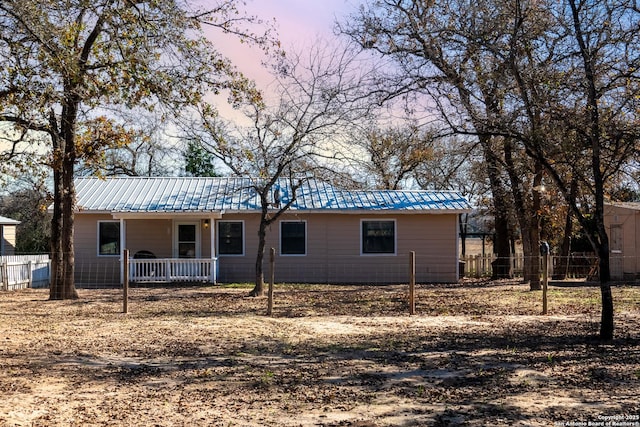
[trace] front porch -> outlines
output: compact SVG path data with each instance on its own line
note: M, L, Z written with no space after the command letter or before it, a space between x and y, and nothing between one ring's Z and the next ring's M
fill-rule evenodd
M172 258L150 259L141 259L129 258L129 281L137 283L161 283L184 282L207 282L215 284L217 281L217 258L197 259Z
M218 259L216 255L215 220L220 218L220 213L210 213L201 216L187 215L167 215L157 214L151 215L115 214L112 221L102 221L98 224L105 224L105 230L115 228L110 236L101 229L99 233L100 248L115 240L119 253L118 262L120 266L120 283L124 283L125 271L124 259L128 256L128 280L132 283L157 283L198 282L217 283L218 275Z

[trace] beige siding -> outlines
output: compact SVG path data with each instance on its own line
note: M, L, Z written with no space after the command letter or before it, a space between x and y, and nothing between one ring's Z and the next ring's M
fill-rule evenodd
M268 247L276 248L276 282L327 283L407 283L409 251L416 251L416 269L418 282L457 282L457 215L419 215L401 214L395 215L317 214L284 215L280 221L305 220L307 229L307 254L303 256L280 255L279 238L279 220L270 227L267 237L267 249L265 255L265 277L268 277ZM245 225L245 256L220 256L219 266L220 270L219 279L223 282L241 282L250 281L254 278L258 223L257 215L238 215L224 215L223 220L243 220ZM396 255L361 255L360 231L362 219L392 219L396 221Z
M257 234L259 222L259 216L256 214L252 215L242 214L233 214L229 215L224 215L222 221L244 221L244 255L224 255L218 254L218 281L229 283L238 282L248 282L254 280L255 276L255 259L257 251L257 245L258 239ZM273 246L272 231L267 235L267 248ZM216 234L219 220L214 223ZM268 254L264 259L268 261ZM216 252L219 251L216 244ZM268 269L268 263L264 264Z
M269 248L276 248L276 282L316 283L408 283L409 251L416 251L416 270L418 282L457 282L457 214L416 215L412 214L383 215L379 214L360 215L356 214L285 214L268 229L264 264L265 278L269 275ZM76 247L76 279L79 284L116 284L120 282L119 256L97 256L97 222L113 220L109 215L77 214L76 219L75 243ZM259 219L258 214L226 214L222 221L244 221L244 256L219 255L219 282L249 282L254 280L258 238L257 234ZM126 246L132 255L141 250L151 251L159 258L173 257L174 227L175 222L171 219L135 220L125 220L126 234ZM361 255L361 222L363 220L390 219L396 221L396 255ZM306 221L307 241L307 255L280 255L280 221ZM200 220L202 257L210 257L211 229L204 227L204 220ZM217 221L210 224L217 233Z
M133 256L139 251L150 251L158 258L171 258L173 255L172 251L173 241L173 221L170 219L162 219L152 220L148 219L134 220L125 220L126 226L126 249L130 250L130 255Z
M0 225L0 255L15 255L16 235L16 225Z
M640 270L639 255L638 250L640 243L640 211L622 206L607 205L605 209L605 226L609 237L610 253L611 274L613 280L628 279L634 279L639 276Z
M112 217L108 215L82 214L75 214L74 240L75 254L75 277L76 283L80 285L93 286L107 285L120 283L120 269L119 256L98 256L97 237L98 221L113 221Z

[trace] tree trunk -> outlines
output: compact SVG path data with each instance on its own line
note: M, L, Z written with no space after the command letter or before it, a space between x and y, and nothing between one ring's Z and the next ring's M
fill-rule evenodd
M64 281L64 254L62 240L64 226L63 215L63 201L64 188L62 176L64 149L64 141L59 135L57 121L54 112L52 111L49 118L51 131L52 145L52 153L54 189L53 212L51 222L51 239L50 243L51 259L51 273L50 294L49 298L52 300L59 300L64 299L63 287Z
M567 278L567 274L569 270L569 258L571 255L571 237L573 234L573 221L574 215L571 206L576 204L575 200L578 193L578 180L574 177L569 185L569 201L567 204L567 215L564 221L564 233L562 237L562 243L560 246L560 257L558 261L558 267L553 276L554 280L564 280Z
M589 138L591 145L591 163L593 178L595 205L594 219L595 223L595 235L596 249L599 259L600 276L602 300L602 309L600 339L608 342L613 338L614 324L613 302L611 293L610 282L609 245L604 222L604 184L605 178L601 164L602 131L600 126L599 103L600 98L598 94L596 73L594 69L594 50L587 45L587 37L583 32L581 17L579 11L580 6L573 0L569 2L572 11L574 34L583 59L587 104L587 115L589 126Z
M258 242L258 249L256 258L255 269L255 285L253 289L250 293L250 296L260 296L264 295L264 270L263 265L264 255L266 244L266 223L264 215L262 216L260 224L258 234L259 239Z
M602 306L600 339L604 341L610 341L613 339L614 327L614 315L613 302L610 284L611 277L610 272L609 241L604 221L604 177L600 165L600 145L597 109L591 118L594 123L593 128L592 139L593 143L592 148L592 161L594 178L595 198L595 209L594 216L597 240L598 244L596 249L599 257L599 275L601 286Z
M536 226L529 221L524 221L527 228L522 230L523 255L524 255L523 277L524 281L529 283L529 289L532 291L541 289L540 270L540 246L539 231Z
M525 199L525 195L521 180L521 174L517 169L513 156L513 147L512 142L509 138L505 138L503 149L506 168L510 180L516 216L520 227L523 251L523 281L530 284L530 290L541 290L540 271L540 256L539 252L540 236L540 228L539 215L541 200L539 189L542 179L542 165L536 162L533 186L529 199Z
M54 170L53 174L54 180L54 189L53 212L51 222L51 240L50 244L51 258L51 273L50 294L49 298L52 300L58 300L63 299L63 294L62 289L64 280L63 269L63 261L62 238L63 229L62 198L63 189L61 174L57 165L60 155L56 153L58 149L54 148Z
M609 246L609 242L604 223L603 209L601 214L596 213L596 226L598 231L599 243L598 251L599 261L599 273L601 292L602 305L600 337L601 341L612 341L614 333L614 310L613 301L610 283L611 278L610 269ZM595 210L598 212L598 208Z
M573 220L571 211L569 210L566 215L565 224L562 243L561 243L557 267L554 271L553 278L555 280L566 280L569 266L569 261L571 245L571 238L573 230Z
M63 263L63 270L62 299L78 299L78 294L75 285L74 271L75 271L74 231L74 212L75 198L74 171L75 160L73 153L69 153L64 160L65 166L63 172L63 184L64 188L63 201L63 207L62 211L63 215L62 241Z
M466 255L466 244L467 230L468 224L467 226L466 218L468 218L468 214L462 214L461 214L459 218L459 230L460 236L461 252L461 256L463 259ZM464 215L465 221L463 221L463 215Z
M569 265L569 260L571 248L571 238L573 234L573 213L571 209L571 204L575 204L575 200L578 189L578 183L576 178L571 180L569 196L571 202L568 207L566 217L562 243L561 243L557 269L554 271L553 280L565 280L567 276Z
M613 340L614 330L614 314L613 301L610 282L601 281L600 289L601 287L602 309L601 318L600 339L607 342Z
M509 210L506 195L500 176L500 166L497 158L490 145L490 137L480 136L486 162L486 166L493 198L494 227L495 229L494 242L494 252L497 258L492 264L492 279L508 278L512 278L509 238L509 225L508 214Z
M54 149L61 158L55 159L54 172L55 187L54 208L54 218L51 225L56 231L52 233L53 257L56 261L52 265L52 281L50 289L50 299L77 299L78 295L75 287L74 276L74 217L75 199L74 170L76 159L75 134L75 126L80 99L74 89L64 90L71 95L62 110L60 129L60 135L53 138ZM61 141L64 147L59 147Z
M542 289L540 277L540 245L541 241L540 236L541 224L540 219L542 191L542 179L543 167L540 162L535 161L535 171L531 196L532 200L532 211L529 215L530 220L527 220L530 245L529 263L530 285L530 290L538 290Z

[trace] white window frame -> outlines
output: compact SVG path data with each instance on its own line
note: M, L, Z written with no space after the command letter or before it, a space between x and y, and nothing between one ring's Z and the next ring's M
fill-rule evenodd
M397 222L395 218L361 218L359 225L360 249L360 256L374 256L372 257L381 256L396 256L398 248L397 247ZM393 222L394 244L394 251L387 253L365 253L363 250L363 222Z
M281 220L279 230L280 233L279 238L279 242L280 256L290 257L300 257L307 256L308 250L308 229L306 220ZM282 232L282 225L285 223L300 223L304 224L304 253L300 254L286 254L282 252L283 247L282 242L283 235Z
M98 257L120 257L122 250L122 228L123 226L120 220L97 220L96 237L96 253ZM102 254L100 251L100 229L102 223L115 223L120 227L118 235L119 243L119 251L115 254Z
M182 225L191 225L195 226L195 254L194 259L201 259L201 230L200 221L174 221L173 246L173 250L172 250L174 258L179 258L179 227Z
M216 229L215 232L217 236L216 241L216 253L218 257L241 257L245 256L246 250L246 245L245 220L218 220L215 224ZM241 223L242 231L242 254L224 254L220 252L220 240L222 236L218 227L220 223Z

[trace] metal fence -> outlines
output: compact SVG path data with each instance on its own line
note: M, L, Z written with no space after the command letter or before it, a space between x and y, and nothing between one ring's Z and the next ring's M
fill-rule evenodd
M354 257L331 261L311 259L304 257L277 257L275 265L275 281L279 283L382 284L409 283L409 253L382 257ZM154 283L204 282L209 283L246 283L255 281L255 258L251 256L239 257L193 260L161 259L129 259L129 274L130 286L144 286ZM75 265L75 276L76 286L83 288L100 288L121 286L121 273L123 268L118 257L96 261L77 261ZM422 258L416 253L417 260L415 268L418 283L430 283L453 282L458 281L457 260L444 256ZM271 273L267 255L263 263L265 278Z
M362 262L354 263L347 261L336 263L311 262L301 259L297 262L276 262L276 281L301 283L306 280L310 283L367 283L372 284L403 283L408 280L408 259L398 256L386 261L377 258ZM193 281L218 282L246 282L255 279L253 260L247 259L246 265L226 265L219 260L201 260L195 265L174 265L165 260L130 260L130 279L139 283L171 280L179 282ZM48 255L0 256L0 290L12 290L33 287L47 288L50 282L50 260ZM496 257L492 255L475 255L461 258L458 272L450 257L430 258L428 263L418 261L415 267L418 283L453 281L457 277L480 278L491 277ZM86 263L75 263L76 284L83 288L120 286L121 264L117 258L112 260ZM557 276L568 279L597 278L598 269L597 258L592 254L575 253L568 257L551 256L550 277ZM635 271L640 271L640 259L611 258L612 274L613 279L627 279L640 277ZM509 258L510 277L522 277L525 258L522 254L516 254ZM265 276L269 270L268 260L264 260Z
M565 257L552 255L550 266L550 275L570 279L584 279L597 277L598 269L598 259L593 253L575 253ZM499 259L494 255L474 255L465 257L460 259L461 263L460 270L463 277L475 278L492 277L494 263ZM512 277L522 277L525 259L524 254L513 254L508 260ZM539 260L541 263L542 259L540 256ZM612 265L614 264L612 257Z
M0 256L0 289L5 290L13 290L29 288L45 288L49 286L50 280L50 262L49 255L24 255Z

